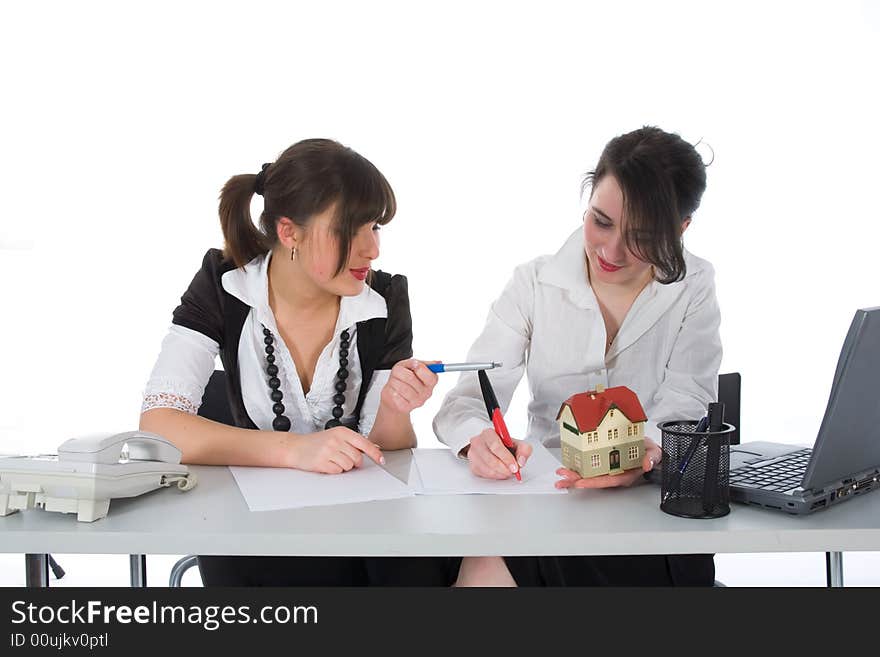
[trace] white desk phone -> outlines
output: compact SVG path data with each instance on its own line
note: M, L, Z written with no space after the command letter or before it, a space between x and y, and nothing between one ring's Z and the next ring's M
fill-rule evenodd
M181 451L164 437L146 432L131 431L117 434L96 434L68 440L58 447L58 455L0 457L0 516L6 516L20 509L38 508L66 513L76 513L79 521L91 522L107 515L111 498L133 497L161 487L176 485L181 490L189 490L196 485L196 476L180 463Z

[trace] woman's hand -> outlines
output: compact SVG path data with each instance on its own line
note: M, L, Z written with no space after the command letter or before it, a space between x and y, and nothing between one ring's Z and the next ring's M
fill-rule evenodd
M361 466L364 453L378 464L384 464L385 460L379 448L362 435L343 426L339 426L320 432L291 437L291 445L292 459L289 467L309 471L330 474L338 474Z
M391 370L390 378L381 391L380 404L393 412L400 414L407 414L420 407L429 399L438 381L437 374L429 370L424 362L413 359L408 359L396 363Z
M645 452L642 463L642 469L634 468L617 475L604 475L588 478L581 478L580 474L565 468L559 468L555 473L563 478L555 483L555 488L604 488L629 486L642 478L643 472L649 472L660 462L662 455L662 450L652 439L644 438Z
M506 479L512 476L525 465L532 452L532 446L524 441L514 440L517 455L513 455L493 429L487 429L470 440L466 455L468 459L471 472L477 476L489 479Z

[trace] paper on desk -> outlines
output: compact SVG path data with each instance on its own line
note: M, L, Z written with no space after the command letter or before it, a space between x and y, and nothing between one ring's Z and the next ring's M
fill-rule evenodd
M409 497L414 495L414 490L364 456L362 466L341 474L324 474L281 468L243 467L235 466L230 469L250 511L265 511L316 506L332 505Z
M506 480L492 480L479 478L471 473L467 461L455 457L449 449L413 449L413 460L417 467L419 479L411 480L411 484L421 481L421 488L415 490L419 494L431 495L444 494L565 494L565 489L556 489L554 485L559 478L554 472L562 465L542 444L532 443L533 453L521 471L522 481L517 481L514 476Z

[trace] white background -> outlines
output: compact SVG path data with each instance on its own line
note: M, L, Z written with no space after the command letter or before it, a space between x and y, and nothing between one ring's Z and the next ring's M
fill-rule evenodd
M879 305L877 184L880 2L730 2L726 3L544 2L320 3L5 3L0 11L0 53L3 101L0 105L0 281L4 311L0 328L0 452L50 452L68 436L96 430L136 428L142 390L173 310L207 248L222 246L216 208L219 189L232 174L254 172L298 139L320 136L338 139L372 160L387 175L399 198L399 214L384 231L379 268L409 276L417 357L460 361L516 263L556 250L580 221L579 182L611 137L649 123L711 146L707 193L685 240L689 249L714 263L722 312L723 370L743 373L742 437L811 444L820 423L840 346L855 308ZM717 556L719 578L730 584L822 584L822 555ZM128 559L100 571L97 557L66 557L70 584L125 584ZM846 555L846 583L880 585L880 554ZM421 446L436 446L429 422L454 379L444 376L432 401L413 415ZM0 555L0 585L21 583L21 556ZM511 428L526 426L522 387L508 416ZM173 558L151 559L152 584L161 583Z

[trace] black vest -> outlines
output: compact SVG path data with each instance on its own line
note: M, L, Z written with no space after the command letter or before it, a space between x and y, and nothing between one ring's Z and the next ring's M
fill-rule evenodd
M241 375L239 371L238 352L241 333L251 307L224 290L221 283L221 275L235 268L234 263L224 258L221 250L211 249L205 255L202 265L173 313L173 323L199 332L217 342L220 348L220 356L226 375L227 394L233 419L237 427L253 429L257 428L245 410L241 389ZM357 323L356 335L362 379L354 414L358 419L374 371L391 368L397 361L412 357L412 330L406 277L394 275L375 270L371 275L371 287L385 298L388 311L388 318L375 318ZM266 403L270 403L267 387Z

